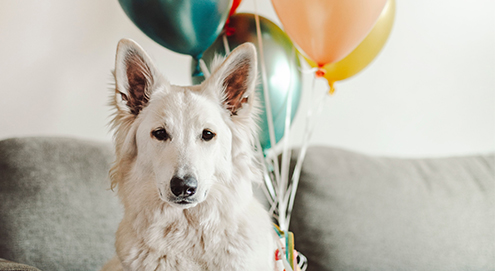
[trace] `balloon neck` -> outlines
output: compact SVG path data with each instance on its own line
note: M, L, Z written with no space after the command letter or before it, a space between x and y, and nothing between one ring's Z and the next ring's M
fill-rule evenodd
M197 57L193 57L195 61L196 65L193 72L192 76L196 77L203 76L204 76L203 72L202 72L200 64L200 60L202 56L201 55Z
M332 81L331 83L329 80L329 86L330 88L328 93L331 95L333 95L335 93L335 89L334 84L335 82Z
M326 72L327 71L323 68L324 67L319 65L318 69L315 73L316 77L320 78L325 76Z
M231 20L230 16L232 15L229 15L228 19L227 19L225 24L224 26L224 30L223 30L225 35L228 37L234 35L235 31L235 28L230 25L231 21L230 18Z
M224 28L225 30L225 34L227 37L231 36L235 34L235 28L230 26L229 27L229 22L227 22Z

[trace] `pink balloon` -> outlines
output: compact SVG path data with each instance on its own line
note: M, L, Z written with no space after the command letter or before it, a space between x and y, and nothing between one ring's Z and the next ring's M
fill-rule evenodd
M285 30L292 40L307 57L316 62L320 66L341 60L356 48L372 29L388 0L272 0L275 10L283 25Z

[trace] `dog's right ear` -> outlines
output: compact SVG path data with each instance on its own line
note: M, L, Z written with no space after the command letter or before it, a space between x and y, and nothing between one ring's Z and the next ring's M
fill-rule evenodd
M210 78L205 81L206 89L220 89L222 93L218 96L222 97L222 101L226 109L230 112L231 116L237 116L241 109L245 112L249 113L253 107L253 103L255 99L254 95L257 72L257 59L255 46L250 43L244 43L233 50L220 66L214 70ZM208 84L214 84L210 87Z
M150 58L142 48L135 42L129 39L123 39L118 42L115 67L116 95L120 94L130 113L137 116L141 110L146 106L155 87L156 82L159 78L155 68ZM125 108L119 107L119 111Z

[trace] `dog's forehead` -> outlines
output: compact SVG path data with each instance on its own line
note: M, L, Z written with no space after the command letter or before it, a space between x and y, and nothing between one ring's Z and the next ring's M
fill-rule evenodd
M213 100L208 96L203 94L200 86L177 86L173 85L166 91L155 93L152 98L149 105L155 116L166 121L175 123L180 122L187 122L191 124L198 122L203 122L214 121L221 116L221 107L219 102Z

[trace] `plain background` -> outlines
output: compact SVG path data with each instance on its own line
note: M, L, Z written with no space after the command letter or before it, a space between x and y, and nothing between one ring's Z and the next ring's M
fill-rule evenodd
M411 1L397 0L396 18L392 34L380 55L362 72L350 79L336 84L337 92L326 99L311 140L311 145L319 144L354 150L369 154L407 157L460 155L491 152L495 150L495 0L421 0ZM149 52L159 68L173 84L190 85L190 57L174 53L158 45L138 30L125 15L116 0L92 0L78 1L56 0L0 1L0 139L21 136L67 136L104 141L111 141L108 125L110 110L107 104L111 86L116 45L121 37L133 38ZM306 75L303 99L291 131L291 145L300 145L304 128L304 114L310 105L307 98L311 79ZM269 0L257 0L257 12L280 25ZM254 0L243 0L239 12L255 12ZM325 91L327 87L325 81L317 81L317 90Z

